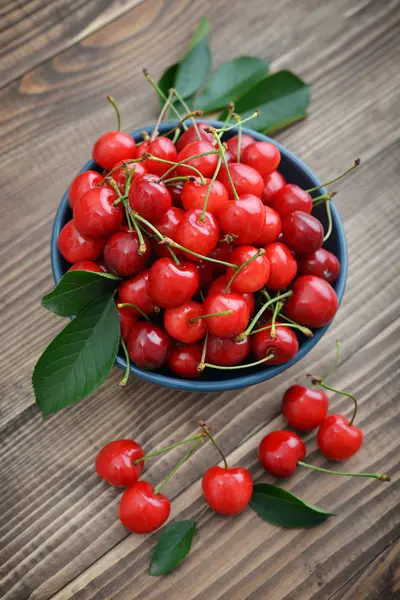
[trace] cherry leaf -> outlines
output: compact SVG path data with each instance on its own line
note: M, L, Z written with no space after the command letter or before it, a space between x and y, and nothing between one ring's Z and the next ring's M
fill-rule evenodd
M192 520L185 520L173 524L166 527L153 552L150 565L150 575L155 576L163 575L168 573L175 569L186 557L190 551L193 538L196 528L196 521Z
M207 39L203 38L200 42L199 41L182 60L179 64L177 69L175 81L175 87L184 99L195 93L204 83L210 71L212 59L211 53Z

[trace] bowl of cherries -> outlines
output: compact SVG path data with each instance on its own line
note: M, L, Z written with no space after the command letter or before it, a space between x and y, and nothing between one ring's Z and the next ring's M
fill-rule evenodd
M168 387L193 391L215 391L246 387L274 377L302 358L316 345L332 322L344 292L347 269L347 248L341 220L329 193L306 164L279 143L238 123L232 125L216 121L166 122L127 134L119 131L105 133L93 146L93 157L75 178L63 197L54 222L51 246L51 262L56 284L69 269L111 273L121 277L115 299L121 323L121 346L115 363L125 370L130 361L130 372L139 378Z

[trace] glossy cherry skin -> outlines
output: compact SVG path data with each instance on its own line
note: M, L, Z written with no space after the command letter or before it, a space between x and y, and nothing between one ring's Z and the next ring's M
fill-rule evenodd
M136 162L138 163L130 162L132 163L126 162L124 166L123 161L121 161L114 165L113 168L120 167L113 171L111 176L117 185L120 192L123 194L125 193L125 186L127 178L131 171L134 170L134 173L131 178L131 185L134 180L148 173L147 169L142 162Z
M241 159L241 161L259 172L264 177L272 173L278 168L281 158L279 149L273 144L269 142L256 142L249 145L244 149Z
M168 138L161 136L149 143L147 151L150 154L160 159L175 162L177 161L177 150L172 141ZM148 172L160 176L162 176L172 165L152 159L147 159L145 164Z
M243 296L235 293L230 293L226 294L218 294L207 296L203 304L203 310L204 314L211 314L231 310L232 314L223 316L211 317L204 320L207 328L210 333L218 337L225 338L230 338L235 336L244 331L248 323L250 314L248 306Z
M194 171L186 166L184 165L189 165L194 167L205 177L212 177L216 168L218 160L217 154L210 154L189 160L184 164L177 167L176 171L179 176L186 176L195 175ZM194 141L183 148L179 153L177 158L177 162L181 162L183 160L195 155L215 151L214 146L205 141Z
M264 226L262 231L260 235L257 239L253 241L253 245L257 247L261 247L274 242L277 240L282 230L282 223L281 219L279 215L275 210L268 206L264 206Z
M202 305L192 300L190 300L184 304L177 307L167 309L164 314L164 326L168 334L175 339L183 343L192 343L198 341L203 338L206 332L205 319L198 319L191 323L190 319L203 315Z
M251 347L256 360L260 360L271 354L275 357L267 361L265 365L277 365L285 363L291 360L297 354L299 345L297 338L292 329L281 325L276 328L276 334L275 338L271 338L271 329L267 329L259 332L251 336Z
M341 415L335 414L327 416L319 427L317 437L317 443L320 451L330 460L339 461L347 459L356 454L361 447L363 442L363 435L360 429L354 425L350 425L348 419Z
M177 142L176 146L179 153L184 147L193 142L198 141L197 133L194 126L190 126L186 131L182 133ZM206 123L201 123L201 122L196 124L199 131L201 139L213 145L215 144L215 140L213 134L209 132L203 131L210 126Z
M264 177L264 188L262 193L261 198L264 204L268 206L272 206L275 197L283 188L286 184L286 179L277 171L275 171Z
M326 393L322 390L315 388L309 388L299 385L293 385L287 389L283 396L282 405L282 411L290 427L302 431L309 431L319 426L327 415L329 402Z
M282 219L289 213L299 210L310 214L313 206L312 199L309 193L308 193L298 186L294 184L286 184L279 193L274 196L271 206L279 213Z
M121 337L126 344L128 338L133 326L136 322L138 320L139 314L134 308L127 306L121 308L117 308L120 320L120 327Z
M127 347L129 355L133 363L141 368L150 370L160 368L166 361L167 356L171 343L171 339L165 331L156 325L143 321L138 321L132 328L127 343Z
M202 349L200 344L192 343L194 344L182 345L178 344L171 349L167 358L167 363L172 372L181 377L191 379L200 377L201 373L197 368L201 361Z
M131 208L147 220L153 223L159 221L172 206L171 196L167 188L164 183L159 181L159 179L156 175L150 174L138 178L131 184L129 192L129 203Z
M230 262L230 257L235 247L232 242L220 241L209 255L209 257L226 262ZM221 274L225 273L226 267L217 263L213 263L213 269L215 274Z
M277 430L266 435L261 442L258 449L258 457L264 468L267 472L277 477L289 477L295 473L298 461L302 461L306 454L306 448L304 443L300 437L292 432L284 430Z
M206 362L221 366L234 366L243 363L249 354L250 352L250 341L249 336L239 342L232 338L227 338L223 339L209 334L207 345L206 356Z
M283 217L282 232L287 246L293 251L299 254L305 254L316 251L322 246L324 235L323 227L320 221L313 216L303 211L295 211Z
M232 200L222 205L218 212L218 218L222 231L226 234L231 234L235 235L234 242L237 244L250 244L259 237L264 227L265 219L264 207L261 201L258 197L251 194L244 194L237 200Z
M171 258L162 258L155 261L150 269L149 278L149 291L151 296L157 305L166 308L170 308L179 306L190 300L197 290L199 283L199 277L198 272L195 266L189 262L181 261L181 265L177 266Z
M198 253L205 257L215 248L220 236L220 231L218 222L215 216L208 212L204 213L204 220L202 220L202 211L198 209L185 212L176 228L175 234L176 238L176 242L188 249ZM193 255L187 254L187 258L195 261L199 259Z
M70 207L73 208L76 202L91 189L97 187L103 180L103 175L95 171L89 170L78 174L74 179L71 184L68 191L68 199Z
M145 314L150 315L156 312L159 312L159 308L150 294L148 285L149 277L149 269L147 269L142 271L137 275L131 279L123 281L120 286L118 292L120 303L129 303L138 306ZM136 311L138 315L140 314Z
M293 294L288 300L285 307L285 314L299 324L313 328L321 327L329 323L333 318L337 311L338 305L338 300L335 292L331 285L321 278L309 275L304 275L296 279L293 285Z
M212 284L214 276L213 268L211 262L204 260L200 260L194 263L198 271L199 277L199 286L198 291L203 289L207 289Z
M136 157L136 144L134 139L126 133L118 131L111 131L104 134L95 142L92 152L92 155L95 162L108 171L112 169L113 165L125 159L132 159Z
M172 185L168 185L168 189L170 193L172 202L174 206L181 208L182 208L182 199L183 185L179 183Z
M96 473L105 481L110 484L117 487L127 487L136 483L140 476L143 470L144 462L135 463L133 462L143 457L144 453L140 445L134 441L129 439L121 439L112 441L105 445L99 452L96 457L95 464Z
M236 135L227 140L227 146L228 150L232 156L233 161L237 162L238 154L238 147L239 143L238 136ZM241 154L246 147L254 143L255 139L251 136L246 134L242 134L241 141Z
M161 494L155 494L152 485L145 481L140 481L130 487L123 493L119 507L119 518L122 524L130 531L137 534L144 534L154 531L163 525L168 518L170 513L170 502L167 497Z
M143 141L138 144L137 143L136 152L136 158L141 158L144 153L148 153L150 144L150 140L149 139Z
M186 181L183 187L182 196L182 203L186 211L197 209L203 210L204 201L210 185L211 180L206 178L205 180L206 184L202 185L200 179L197 177L195 181ZM229 195L224 185L217 180L213 182L207 203L207 212L216 215L220 206L229 200Z
M251 293L257 291L266 285L268 281L270 272L270 267L269 262L265 255L261 255L252 261L240 271L233 281L230 289L235 292L242 293ZM236 247L232 254L231 260L234 264L241 265L258 253L258 249L252 246L243 246ZM227 271L228 280L232 277L235 271L233 268L228 268Z
M316 252L309 254L301 255L297 257L298 269L300 274L309 275L313 275L325 279L328 283L333 284L337 279L340 273L340 263L335 255L323 248L319 248Z
M151 247L146 237L143 235L146 249L143 255L138 254L140 243L136 231L119 231L109 237L104 247L104 261L110 271L119 275L126 277L131 277L144 268L150 259L151 251Z
M123 223L124 216L122 202L115 206L113 204L118 198L116 193L112 190L105 187L99 187L88 191L86 194L77 201L74 207L73 218L76 229L83 235L95 238L101 237L105 237L120 229Z
M270 264L270 274L267 285L269 289L276 291L286 288L293 280L297 273L297 263L292 253L286 245L280 242L276 242L266 246L265 249L267 258Z
M163 235L175 241L176 241L176 229L178 224L184 215L184 210L173 205L164 215L160 220L154 223L159 232ZM152 247L157 257L171 257L169 250L165 244L160 244L158 238L152 238ZM175 251L175 254L180 255L180 251Z
M102 273L104 272L100 265L93 261L89 261L83 260L82 261L78 261L72 265L69 269L69 271L78 270L86 271L91 272L98 272Z
M208 295L224 294L229 281L230 277L228 279L227 273L216 278L211 285L208 290ZM254 312L255 308L255 301L253 293L241 293L246 302L248 306L250 314L251 316Z
M238 514L244 510L249 503L251 499L253 488L253 484L251 476L248 470L242 467L225 468L218 466L213 466L204 473L202 480L202 487L204 498L213 511L222 515L233 515Z
M260 198L264 187L264 182L260 174L253 168L242 163L229 163L228 168L235 188L238 195L251 194ZM217 179L224 185L228 192L230 198L234 198L233 191L225 168L221 168L218 175Z
M81 235L77 230L74 224L73 220L71 220L61 230L58 237L58 249L65 260L71 263L74 263L78 261L96 260L102 253L105 241L99 238L94 239Z

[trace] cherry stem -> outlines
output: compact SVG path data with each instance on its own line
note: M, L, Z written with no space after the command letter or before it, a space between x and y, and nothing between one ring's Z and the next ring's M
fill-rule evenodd
M128 164L140 162L143 162L144 159L141 157L137 159L126 159L122 161L120 161L124 164L119 164L113 167L105 176L103 180L99 185L103 185L106 181L110 182L110 175L111 175L116 171L122 168L126 168Z
M144 256L147 248L143 236L142 232L134 216L130 213L129 214L129 215L132 221L134 227L138 236L139 242L139 247L137 251L138 256ZM129 208L128 211L129 213Z
M193 176L176 176L178 177L173 177L165 180L162 182L166 185L170 183L173 183L177 181L189 181L193 182L196 181L195 177Z
M331 198L334 194L333 192L328 192L328 193L318 196L312 199L313 204L318 203L319 203L322 201L324 201Z
M318 190L323 187L326 187L346 176L349 173L360 165L360 160L361 159L357 158L352 166L343 173L335 178L329 181L322 184L306 190L305 191L309 193Z
M236 338L244 339L252 331L258 320L265 310L271 305L279 300L289 297L294 293L290 290L287 292L282 294L268 300L259 310L245 331Z
M202 212L199 218L199 221L203 222L205 219L205 215L209 199L210 194L215 181L220 170L221 165L222 163L222 159L219 155L217 165L212 178L210 181L206 194L203 205Z
M155 82L150 75L147 70L148 69L143 69L143 73L148 82L150 83L157 93L164 101L165 102L167 101L167 97L157 84ZM173 104L171 104L170 109L172 110L179 120L181 120L182 116L181 115ZM183 128L187 131L187 127L185 123L182 123Z
M357 413L358 407L358 403L355 397L351 394L345 391L339 390L328 385L320 378L313 375L308 375L306 376L310 378L313 385L326 389L333 392L347 397L353 400L354 404L354 410L353 415L349 423L351 425L353 424Z
M220 264L224 266L233 268L234 269L238 269L239 267L238 265L231 263L212 258L211 257L202 255L183 246L173 240L166 237L162 239L167 246L168 247L177 248L187 253L197 257L203 260Z
M152 158L161 161L159 162L163 162L174 165L164 173L160 179L162 181L172 172L174 171L176 167L183 165L187 168L192 170L196 172L199 177L201 181L202 185L205 185L205 181L204 177L200 171L191 165L185 164L190 160L198 158L209 155L218 154L218 151L210 151L203 153L197 154L186 158L179 162L175 162L164 160L159 159L156 157Z
M206 355L208 341L208 337L209 333L207 330L204 340L204 342L202 350L201 360L200 364L204 364Z
M238 274L250 263L255 260L259 257L266 254L266 253L265 249L261 248L252 256L239 266L230 279L224 291L224 293L229 293L230 289L231 286Z
M313 337L313 334L311 330L302 326L296 323L275 323L275 327L287 327L299 330L300 331L305 335L309 337ZM272 328L272 324L264 326L258 329L252 330L250 334L248 335L253 335L262 331L264 331Z
M234 113L234 104L235 103L231 102L228 105L228 114L219 133L219 135L220 139L221 139L228 125L231 120Z
M266 362L271 359L275 358L275 354L271 354L261 359L252 363L236 365L234 366L222 366L206 363L202 363L196 368L200 371L203 371L205 367L221 370L234 370L253 367L261 364Z
M191 112L189 107L180 94L175 88L173 88L173 92L178 100L186 111L189 116ZM202 139L201 135L196 122L193 115L191 117L192 123L196 133L198 140L201 141ZM199 114L198 115L198 116L202 116L203 112L201 111L194 111Z
M121 337L120 342L120 343L123 349L125 355L126 363L125 374L123 378L119 383L120 386L125 386L128 381L130 373L130 359L128 351L125 343L123 339Z
M217 449L223 460L225 469L228 469L228 464L224 453L212 435L210 429L206 424L204 421L200 420L198 423L202 430L209 438L215 447Z
M108 102L112 105L115 110L117 118L117 130L120 131L121 120L120 116L120 112L116 103L115 99L111 96L107 96L107 98Z
M388 482L392 481L391 480L390 476L386 474L359 473L345 472L330 470L305 463L299 460L297 464L310 469L322 472L333 475L349 476L362 477L374 478L383 481Z
M154 232L159 239L164 242L166 238L157 230L157 228L148 221L139 215L140 214L135 212L131 210L130 211L130 215L147 226L150 230ZM168 247L170 253L176 265L180 266L180 262L172 248Z
M204 438L202 437L196 441L189 451L177 464L171 471L167 476L154 490L154 494L157 495L165 484L167 483L178 470L191 456L202 442Z
M256 110L248 117L242 120L241 121L241 125L242 125L247 122L256 118L259 117L260 113L258 110ZM224 132L230 131L238 126L236 122L235 124L232 125L226 128L225 128ZM216 131L221 133L221 129L217 129Z
M237 123L238 131L237 137L238 137L237 157L237 162L240 162L241 154L242 131L242 127L241 118L239 115L234 115L234 118Z
M221 157L224 164L231 187L235 200L240 200L238 195L232 179L231 174L229 170L227 161L225 155L225 150L218 135L217 130L211 127L204 130L208 131L213 134L218 146L219 150L220 157Z
M168 136L177 131L183 123L185 121L189 119L192 119L195 124L195 122L194 117L203 115L203 112L200 110L195 110L189 112L183 116L181 120L172 128L163 135ZM197 123L196 126L197 128Z
M181 441L173 444L151 452L140 458L133 461L134 465L138 464L156 456L160 455L160 454L181 446L192 441L195 441L204 438L204 434L198 434L193 436L192 436Z
M149 141L151 142L155 140L159 133L158 129L160 124L164 117L166 112L170 106L173 95L173 90L169 90L169 94L165 103L164 104L160 113L157 121L154 128Z
M211 318L211 317L226 316L231 315L233 311L229 309L229 310L213 313L208 314L204 315L200 315L195 317L189 318L189 323L194 324L197 320Z
M337 369L340 363L341 357L341 343L340 339L336 339L336 357L334 365L330 371L323 377L323 381L324 381L334 373Z
M284 304L285 303L279 302L278 301L275 305L271 321L271 337L273 340L276 336L276 320L279 313Z
M279 316L281 318L292 325L297 329L299 330L305 335L312 338L313 334L312 332L309 328L302 326L282 313L280 313ZM261 290L261 293L268 299L266 300L271 300L271 296L269 294L266 290Z
M179 137L181 132L180 133L180 129L176 129L176 132L175 130L173 138L172 140L175 145Z
M119 303L118 302L117 307L121 309L122 308L129 307L134 309L138 312L149 322L151 322L150 318L149 317L141 308L134 304L130 303Z
M326 234L324 235L323 242L326 242L330 236L332 232L333 224L331 210L331 206L330 201L328 198L325 202L326 210L328 221L328 228Z

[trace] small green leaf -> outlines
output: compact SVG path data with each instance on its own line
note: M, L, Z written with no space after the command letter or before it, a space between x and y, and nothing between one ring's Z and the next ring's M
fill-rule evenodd
M175 81L175 87L184 98L186 98L195 93L202 85L205 81L210 71L212 62L211 53L207 39L203 38L200 42L198 42L186 56L182 60L179 64L177 69Z
M70 316L77 315L95 301L105 296L109 297L120 282L120 278L112 274L104 273L81 271L76 270L65 273L59 283L50 293L43 297L41 303L48 310L55 313L60 316Z
M306 117L306 110L310 102L311 95L310 87L294 74L288 71L281 71L262 80L235 103L235 111L245 118L251 115L256 108L260 111L260 116L252 122L251 127L256 130L267 133L275 132L293 123ZM228 112L224 111L219 117L222 121Z
M167 69L162 75L158 82L159 87L166 97L168 97L169 90L174 87L176 72L178 67L178 63L176 63L167 68ZM161 106L164 106L165 100L159 95L159 99Z
M150 565L150 575L157 576L167 574L177 567L184 558L189 554L193 538L196 528L196 522L192 519L178 522L167 527L160 538L153 552Z
M242 56L221 64L209 79L206 86L197 98L195 103L195 107L201 109L205 112L210 112L221 108L228 105L230 101L236 102L236 100L245 94L267 75L270 63L266 60L250 56Z
M100 300L90 305L63 329L49 345L39 359L34 370L32 380L37 403L42 411L43 416L56 412L69 405L77 402L89 394L102 384L107 377L114 363L118 349L120 336L120 325L118 313L113 298L108 297Z
M187 53L191 51L209 32L209 22L207 17L202 16L197 27L193 33L193 35L188 47Z
M250 502L250 507L263 519L282 527L312 527L321 524L334 513L329 513L317 507L302 500L291 493L271 484L262 483L254 485L252 498Z

